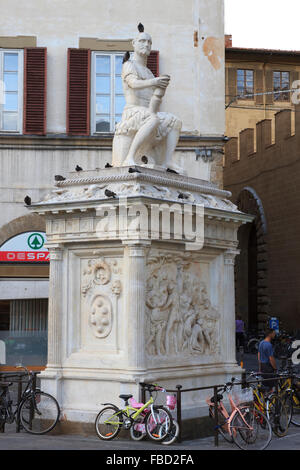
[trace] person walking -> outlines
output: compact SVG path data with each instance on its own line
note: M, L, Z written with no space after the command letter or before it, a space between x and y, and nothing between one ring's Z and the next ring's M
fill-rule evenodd
M244 323L240 315L238 315L236 321L236 346L238 350L242 347L244 348Z
M276 334L275 330L270 328L266 332L265 339L260 342L258 352L258 356L259 370L262 374L262 378L266 379L270 379L276 376L277 366L276 361L274 357L273 347L271 341L275 338ZM276 381L269 380L262 383L268 388L272 388L276 385Z

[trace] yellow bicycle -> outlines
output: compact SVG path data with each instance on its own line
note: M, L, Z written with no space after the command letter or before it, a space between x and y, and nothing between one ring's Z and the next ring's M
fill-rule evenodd
M288 409L283 399L277 393L268 391L267 387L266 387L260 383L254 384L250 384L253 390L254 401L254 405L257 410L266 415L272 427L273 433L279 437L282 437L286 435L288 431L289 421L289 416ZM258 380L261 380L261 377L259 373L252 372L250 376Z
M122 428L129 430L134 426L135 432L139 432L142 434L145 430L149 438L157 442L161 442L168 436L173 424L172 416L169 410L163 406L159 405L154 405L154 400L152 394L155 391L166 391L157 385L148 384L144 384L144 388L150 393L150 399L142 406L137 408L128 404L133 395L122 395L118 396L125 401L125 407L121 409L111 403L105 403L106 406L98 413L95 422L95 429L100 439L106 440L110 440L116 437ZM141 427L140 432L138 425Z
M279 395L284 402L288 411L289 417L289 422L300 428L300 382L299 378L293 373L292 369L284 371L281 375L283 379L279 381Z

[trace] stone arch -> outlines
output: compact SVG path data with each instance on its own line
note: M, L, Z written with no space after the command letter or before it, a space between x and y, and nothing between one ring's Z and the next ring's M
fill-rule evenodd
M44 219L40 216L36 214L27 214L29 215L22 216L12 220L8 223L0 227L0 246L7 240L21 233L29 231L45 231L45 223Z
M245 296L247 284L247 296L248 318L249 324L257 323L259 328L264 325L266 318L270 313L270 299L268 289L268 257L267 234L267 222L263 205L261 200L255 190L250 187L244 187L240 193L236 202L239 210L255 217L252 223L249 223L240 227L238 235L240 248L241 252L236 261L236 284L237 312L239 309L239 296L241 296L243 290Z

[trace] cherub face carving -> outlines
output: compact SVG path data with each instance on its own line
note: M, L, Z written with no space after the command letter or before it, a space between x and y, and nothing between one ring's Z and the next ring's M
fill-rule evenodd
M109 265L102 259L95 263L94 268L93 266L94 272L94 283L102 285L106 284L110 281L111 275L111 271Z

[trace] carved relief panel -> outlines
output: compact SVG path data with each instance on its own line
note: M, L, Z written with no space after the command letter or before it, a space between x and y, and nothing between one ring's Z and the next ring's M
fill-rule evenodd
M122 291L122 262L120 258L103 256L103 252L93 251L93 258L85 259L81 259L81 291L82 345L83 349L92 350L108 350L111 352L118 350L119 344L117 335L119 319L119 301Z
M174 356L215 355L219 353L219 313L210 300L209 269L208 264L196 260L194 255L177 255L158 251L157 255L151 255L148 260L146 306L146 327L147 341L146 348L149 356L159 356L163 357Z

